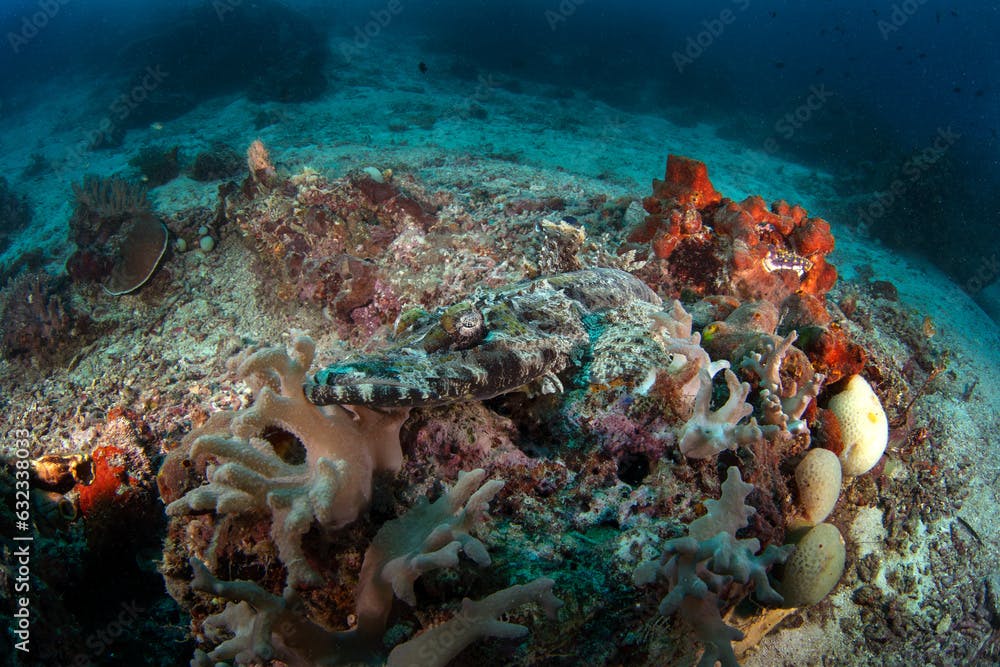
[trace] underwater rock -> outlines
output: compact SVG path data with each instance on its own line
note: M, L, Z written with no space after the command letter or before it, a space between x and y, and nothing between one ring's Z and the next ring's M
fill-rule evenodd
M225 144L217 143L208 150L198 153L195 158L191 173L192 178L201 182L220 180L240 175L244 169L245 163L237 151Z
M142 175L142 180L150 187L155 187L165 184L177 177L180 173L179 150L178 146L168 149L150 146L144 148L135 156L129 160L129 165L139 170Z

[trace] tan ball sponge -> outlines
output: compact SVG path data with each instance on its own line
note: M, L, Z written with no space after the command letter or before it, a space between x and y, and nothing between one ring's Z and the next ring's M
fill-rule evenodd
M827 596L839 581L844 571L846 556L845 543L838 529L833 524L821 523L808 531L799 542L784 568L784 577L779 589L784 599L784 605L790 607L812 606Z
M869 384L860 375L855 375L849 381L845 390L831 398L828 406L840 423L844 448L840 456L843 475L852 477L866 473L876 464L886 449L888 438L888 421L881 403Z
M817 448L809 451L796 468L795 475L799 498L803 512L803 517L809 525L815 525L825 520L833 510L840 495L842 476L840 460L837 455L827 449Z

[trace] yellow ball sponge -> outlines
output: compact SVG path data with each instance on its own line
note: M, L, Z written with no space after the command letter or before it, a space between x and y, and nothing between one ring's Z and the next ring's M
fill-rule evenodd
M840 456L843 475L852 477L866 473L876 464L886 449L888 438L888 421L881 403L869 384L860 375L855 375L849 381L845 390L831 398L828 406L840 423L844 448Z
M833 510L840 495L842 478L841 464L836 454L826 449L814 449L809 451L795 469L795 477L804 520L810 525L815 525L825 520Z
M838 529L832 524L822 523L809 530L797 544L795 550L785 564L784 575L779 590L784 599L784 605L788 607L810 606L825 598L838 583L844 571L846 556L845 543Z

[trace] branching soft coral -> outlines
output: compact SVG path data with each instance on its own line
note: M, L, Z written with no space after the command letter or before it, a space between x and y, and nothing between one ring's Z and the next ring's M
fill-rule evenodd
M476 524L484 520L489 503L504 484L497 479L482 484L485 473L481 468L468 473L460 473L457 482L450 492L432 504L423 499L404 516L384 524L366 552L360 575L357 605L358 631L363 638L381 636L392 604L393 595L412 605L416 604L413 584L421 574L434 569L457 566L460 551L482 568L490 564L490 558L483 544L467 532Z
M476 601L465 598L462 603L462 609L455 617L422 633L413 639L396 647L389 655L386 667L405 667L445 665L471 643L482 637L517 638L527 635L529 631L527 627L502 620L513 609L529 602L535 602L541 605L549 619L555 619L562 602L552 594L553 580L545 578L538 578L526 584L512 586Z
M425 500L399 518L384 524L365 553L357 595L356 628L332 633L310 620L294 589L288 585L283 596L274 595L252 581L219 581L196 557L190 560L195 573L193 588L231 601L223 611L205 619L206 634L215 635L220 628L232 635L209 653L198 651L193 665L215 665L232 659L238 665L276 658L293 667L346 664L355 661L368 661L377 656L394 596L415 605L414 581L425 572L459 565L459 552L467 554L479 567L491 563L484 545L468 532L487 518L488 503L504 484L496 479L483 483L485 472L479 469L461 474L452 489L432 504ZM561 603L551 594L552 580L537 579L525 585L517 585L491 595L478 602L463 600L462 611L452 621L427 631L392 651L388 664L398 666L420 664L429 667L446 664L453 655L480 636L521 637L528 630L498 619L512 608L537 599L552 616Z
M699 375L701 383L695 400L693 413L682 429L679 444L681 452L688 457L698 459L709 458L722 451L758 440L762 434L754 419L747 424L738 424L742 419L752 413L753 408L746 400L750 392L750 384L740 382L736 375L728 369L728 362L721 361L702 368ZM725 369L725 379L729 393L726 403L715 411L710 410L713 390L713 375L720 369Z
M763 412L763 422L766 430L777 430L795 435L809 434L808 426L802 416L811 401L815 399L821 389L825 376L819 373L815 373L808 362L799 365L806 373L796 381L782 381L781 374L782 366L794 348L792 346L797 339L797 333L793 330L786 338L770 343L765 354L754 352L740 364L742 368L748 368L758 375L761 387L760 396Z
M729 467L720 500L706 500L707 513L689 524L688 536L667 540L660 555L639 565L634 574L635 584L642 585L650 583L659 577L667 579L671 588L659 606L660 614L669 615L679 612L694 627L696 634L707 646L698 667L713 667L718 660L725 667L739 667L730 642L742 638L742 633L723 622L719 611L721 590L735 581L740 584L754 583L756 599L766 603L780 603L782 598L769 583L767 571L773 564L784 562L794 548L790 546L778 547L770 545L759 555L760 543L756 538L738 539L735 532L745 527L756 510L745 504L746 497L753 489L752 485L743 482L738 467Z
M195 439L189 452L178 451L178 456L209 457L225 462L207 469L208 484L197 488L167 505L168 516L211 510L221 514L271 513L273 520L271 534L292 585L318 585L322 581L302 552L301 539L315 521L327 528L339 528L353 521L370 501L373 472L378 469L399 470L402 458L397 432L408 411L381 412L360 408L349 411L337 406L321 409L305 399L302 387L314 353L314 343L302 335L294 340L290 356L281 347L252 350L243 356L238 371L256 392L255 404L242 411L222 414L209 422L206 433ZM287 452L278 452L264 436L276 430L293 436L305 447L305 462L287 462Z

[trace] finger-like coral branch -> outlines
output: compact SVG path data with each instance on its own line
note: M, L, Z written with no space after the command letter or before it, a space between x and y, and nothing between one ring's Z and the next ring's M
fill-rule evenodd
M700 372L701 384L695 399L693 414L683 427L679 443L681 452L691 458L708 458L722 451L755 441L761 437L761 432L752 418L749 424L739 425L742 419L752 413L753 408L746 400L750 392L750 384L741 382L726 364L714 368L725 368L725 379L730 395L725 404L715 411L710 410L713 390L713 368L702 368Z
M797 339L797 333L793 330L788 336L768 345L769 349L763 354L756 352L749 355L741 364L741 368L748 368L760 377L761 387L760 395L763 414L763 423L767 426L772 426L795 435L802 433L809 433L807 425L801 418L810 403L819 394L825 375L818 373L814 373L810 364L802 365L807 374L796 382L782 382L781 375L782 366L794 348L792 346Z
M411 667L419 665L446 665L465 648L478 639L485 637L517 638L528 635L528 627L499 620L515 608L533 601L541 605L550 619L555 619L562 602L551 593L555 581L545 578L540 578L523 585L515 585L476 601L463 599L461 611L449 620L422 633L413 639L393 649L388 658L387 667Z
M701 665L713 665L720 660L725 667L738 667L730 642L742 638L742 633L723 622L719 610L721 589L733 581L743 584L754 582L756 599L769 603L779 603L783 600L770 584L767 572L774 563L784 563L794 548L790 546L776 547L770 544L759 556L760 542L756 539L738 539L735 532L745 527L756 510L744 502L754 486L743 482L738 467L729 467L719 501L707 501L707 514L689 524L689 536L668 540L657 558L643 562L634 572L634 581L639 585L650 583L660 576L670 582L670 590L660 603L659 612L665 615L679 613L695 627L697 635L707 646Z
M301 539L315 521L332 529L352 522L370 501L372 473L377 469L398 469L402 457L397 433L408 411L378 412L362 409L351 412L338 407L319 408L305 399L302 386L314 352L313 342L306 337L297 337L289 354L277 347L252 351L239 365L239 371L257 391L255 404L228 419L228 433L210 432L195 439L188 454L192 458L210 457L225 462L207 469L208 484L195 489L168 505L167 512L173 516L195 511L214 510L222 514L272 513L271 536L288 571L290 585L319 585L320 577L307 561L301 547ZM263 436L273 428L290 434L305 447L304 463L288 463Z

